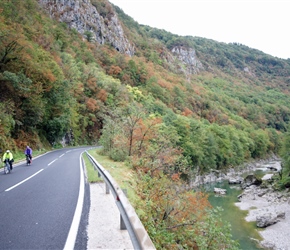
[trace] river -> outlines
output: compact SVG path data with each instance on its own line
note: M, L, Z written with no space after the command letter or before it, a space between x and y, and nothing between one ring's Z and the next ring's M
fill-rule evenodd
M240 185L229 185L227 180L221 182L206 184L205 189L208 193L210 202L213 207L221 207L223 210L222 214L223 220L229 222L231 225L233 239L238 241L240 245L240 249L247 250L255 250L264 249L258 246L257 241L262 240L257 228L255 222L248 222L244 219L247 215L248 211L243 211L238 208L235 204L239 200L237 198L242 192ZM276 165L278 162L269 162L263 165L253 173L261 177L272 172L268 170L269 165ZM226 195L216 195L213 191L215 187L220 188L228 190L227 191ZM249 173L243 175L244 177Z

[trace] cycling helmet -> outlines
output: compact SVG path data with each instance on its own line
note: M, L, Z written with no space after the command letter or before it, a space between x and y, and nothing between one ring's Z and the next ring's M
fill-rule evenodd
M11 151L9 150L5 151L8 153Z

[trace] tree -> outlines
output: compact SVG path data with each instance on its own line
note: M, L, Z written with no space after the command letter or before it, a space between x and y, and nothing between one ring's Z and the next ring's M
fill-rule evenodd
M203 155L202 159L200 160L199 169L199 174L203 175L204 174L208 172L212 169L215 169L217 165L217 159L218 145L215 138L214 134L209 131L204 130L202 134L199 136L201 136L200 143L201 141L200 147L202 147Z
M132 162L133 166L146 172L148 171L152 176L161 171L170 174L186 171L184 169L187 165L187 163L183 157L181 149L177 146L179 137L174 128L167 126L163 123L158 123L162 121L156 120L157 124L150 128L149 133L148 140L144 146L141 156L135 155Z
M237 249L237 243L231 239L231 235L229 225L222 222L218 211L212 209L206 195L200 192L188 191L184 188L184 184L176 174L172 175L166 175L160 171L153 176L149 175L140 175L140 179L137 184L136 189L142 200L138 204L136 209L139 210L140 218L152 239L157 249L233 249Z
M195 238L200 250L207 250L224 249L239 250L239 242L232 240L230 224L222 221L220 213L223 211L220 207L215 209L207 210L206 216L204 220L199 222L197 226L197 234Z
M270 143L269 137L267 133L263 130L260 129L256 131L252 131L251 136L255 144L254 151L253 149L252 156L254 158L256 158L264 156L268 151L268 150Z
M137 142L138 146L137 145L138 157L142 157L143 154L146 153L146 148L147 150L149 142L158 136L158 125L161 124L161 118L158 118L152 115L145 119L140 120L139 123L138 129L135 136Z
M288 130L284 137L282 149L281 148L282 163L281 178L278 182L278 186L281 188L289 188L290 186L290 128L288 125Z
M144 110L138 103L134 102L133 101L124 111L124 126L126 133L127 131L129 147L128 150L128 156L131 156L132 154L133 147L134 147L136 142L135 139L135 133L138 128L139 130L138 124L139 126L138 122L143 118L145 114Z
M70 83L67 81L59 81L53 85L50 91L46 92L44 96L46 100L46 111L44 117L42 121L42 125L47 135L48 140L52 144L60 139L65 136L66 132L68 132L71 128L71 121L73 114L73 110L76 108L74 104L74 98L70 94Z
M9 63L17 60L18 59L23 48L24 47L19 44L19 36L17 36L6 31L8 33L0 33L0 73L3 72Z
M88 42L92 42L93 38L93 33L89 31L85 31L84 34Z
M0 102L0 148L2 149L9 146L11 149L13 141L11 139L11 133L13 130L16 123L13 117L13 112L14 108L12 104L11 106L11 101L8 101L4 102Z

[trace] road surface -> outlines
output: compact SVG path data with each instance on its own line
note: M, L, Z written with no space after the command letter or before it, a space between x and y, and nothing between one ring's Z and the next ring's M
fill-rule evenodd
M83 167L80 155L86 148L59 149L58 150L47 153L40 157L33 159L32 165L28 166L23 162L19 164L15 164L13 170L10 174L6 175L0 169L0 241L1 249L87 249L87 236L86 229L88 221L89 205L90 201L89 194L89 186L84 179Z

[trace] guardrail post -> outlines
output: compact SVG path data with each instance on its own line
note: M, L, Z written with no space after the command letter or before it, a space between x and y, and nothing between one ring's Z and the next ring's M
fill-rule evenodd
M126 230L127 229L124 221L121 214L120 215L120 230Z
M109 194L110 193L110 189L108 184L106 182L106 194Z
M126 230L127 229L125 223L121 214L120 215L120 230ZM126 197L127 197L127 190L126 189L122 189L122 190Z

